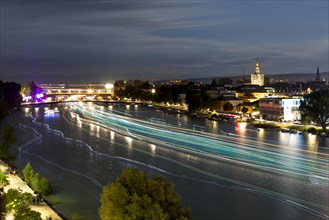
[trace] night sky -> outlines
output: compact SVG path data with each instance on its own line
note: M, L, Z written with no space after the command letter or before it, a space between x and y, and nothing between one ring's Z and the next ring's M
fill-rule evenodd
M328 52L329 48L328 37L328 0L301 0L273 1L265 0L251 1L247 0L235 1L177 1L173 0L153 1L127 1L47 0L32 1L26 0L0 0L0 20L1 28L0 37L1 80L21 82L34 80L38 83L65 82L106 82L118 79L143 79L153 80L160 79L234 76L251 73L254 69L255 61L259 56L262 71L266 74L289 73L315 73L318 65L321 72L328 71Z

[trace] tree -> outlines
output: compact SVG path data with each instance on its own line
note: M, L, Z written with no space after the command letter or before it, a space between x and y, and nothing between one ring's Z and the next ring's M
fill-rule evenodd
M223 86L227 84L232 84L233 80L231 78L225 77L221 77L223 78L214 78L211 83L212 88L213 87L216 87Z
M15 211L14 216L14 220L41 220L41 213L38 212L30 209L29 207L23 206L24 207L20 207L16 210Z
M32 90L31 92L31 87L30 83L26 82L27 83L23 83L21 86L20 94L26 96L31 96Z
M323 90L315 91L305 96L303 102L302 100L299 109L301 113L303 119L308 118L321 126L324 132L326 132L326 128L329 124L329 89L321 89Z
M9 182L7 178L7 176L6 176L0 172L0 220L4 219L5 217L6 207L5 209L6 205L5 200L6 196L5 198L6 195L3 190L3 187L9 184Z
M11 210L15 210L14 219L17 220L41 220L41 214L38 212L31 210L29 207L33 199L33 197L30 193L24 192L22 192L16 189L9 189L5 197L6 208L6 212L10 212Z
M10 183L9 182L7 178L7 176L6 176L1 173L0 174L0 194L4 186L6 186Z
M245 114L248 112L248 108L244 106L241 110L242 113Z
M3 83L0 79L0 118L4 116L5 114L9 113L13 110L20 107L20 106L22 99L20 92L21 86L18 84L13 82L9 82Z
M223 107L224 111L228 112L229 110L229 112L233 110L234 108L234 107L228 100L224 105Z
M8 150L11 145L16 141L16 139L13 134L14 134L14 127L10 126L11 125L4 124L1 129L1 136L2 140L0 146L0 157L6 160L9 159L9 155Z
M38 173L33 170L32 166L28 163L23 170L23 176L26 182L37 192L43 195L47 195L51 193L51 187L49 182L46 178L42 176Z
M175 192L172 184L167 182L163 177L148 177L145 172L134 169L124 169L122 175L117 178L114 183L109 184L104 187L101 197L101 206L99 210L100 217L102 220L119 219L191 219L191 215L189 210L181 206L179 195Z
M28 162L26 166L24 167L23 172L23 176L26 182L29 183L30 183L32 178L34 175L34 171L30 163Z

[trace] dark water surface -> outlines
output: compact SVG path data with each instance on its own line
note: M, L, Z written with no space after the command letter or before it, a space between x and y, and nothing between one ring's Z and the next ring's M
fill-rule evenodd
M134 167L142 169L153 175L161 175L174 184L176 190L181 196L183 204L191 208L194 219L328 219L328 153L329 139L307 134L294 134L284 133L274 130L255 129L250 124L230 122L230 123L212 121L201 118L192 118L185 115L170 114L145 106L114 104L110 107L87 104L81 106L77 104L70 106L58 106L60 114L48 115L43 113L51 106L46 106L23 108L7 117L2 121L15 127L17 141L11 151L17 155L16 164L21 171L29 160L33 168L50 180L54 193L48 198L59 212L68 218L77 212L88 219L98 219L98 209L102 187L116 178L125 167ZM37 137L42 134L42 139L17 151L21 145ZM80 115L78 120L76 114Z

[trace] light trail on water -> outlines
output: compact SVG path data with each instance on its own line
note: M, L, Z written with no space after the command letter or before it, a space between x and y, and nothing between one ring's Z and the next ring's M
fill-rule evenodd
M79 115L79 120L85 123L96 123L103 128L107 129L132 138L136 141L155 144L164 148L177 150L200 157L204 157L231 163L238 165L248 165L250 168L279 173L284 172L288 174L295 174L305 179L305 177L322 179L327 186L328 184L328 155L304 150L299 150L293 153L287 152L283 153L279 151L283 149L287 150L287 147L252 140L240 142L237 137L230 137L222 135L205 133L161 124L161 125L147 121L124 116L111 113L105 110L100 110L96 108L90 108L81 104L68 104L72 111ZM289 203L298 203L300 208L303 206L320 216L327 218L328 216L322 213L318 213L310 207L318 208L322 210L328 210L327 206L308 201L260 187L215 174L198 168L162 155L158 155L138 148L133 147L132 150L157 157L202 174L221 180L232 183L254 190L267 196L272 196L278 199L289 201ZM65 119L76 127L75 119L69 117Z

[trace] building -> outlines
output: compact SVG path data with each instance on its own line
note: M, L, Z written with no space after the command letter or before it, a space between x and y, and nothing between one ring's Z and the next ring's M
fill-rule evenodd
M319 71L319 67L317 67L317 69L315 81L321 81L321 79Z
M233 110L230 112L237 112L238 110L238 106L242 104L243 102L243 100L234 96L236 95L233 93L226 93L222 95L217 99L217 110L221 112L225 112L224 108L223 108L226 103L228 102L232 104L233 106Z
M243 100L243 102L247 103L256 101L260 99L268 96L271 95L273 91L262 86L256 85L245 85L238 87L236 90L236 97L237 97Z
M272 97L270 98L263 98L259 100L259 105L260 115L265 119L274 120L287 121L291 121L300 120L300 116L299 107L301 102L301 98L286 98Z
M264 74L261 72L260 67L259 61L257 57L255 68L255 72L251 74L251 84L256 85L263 86L264 84Z

